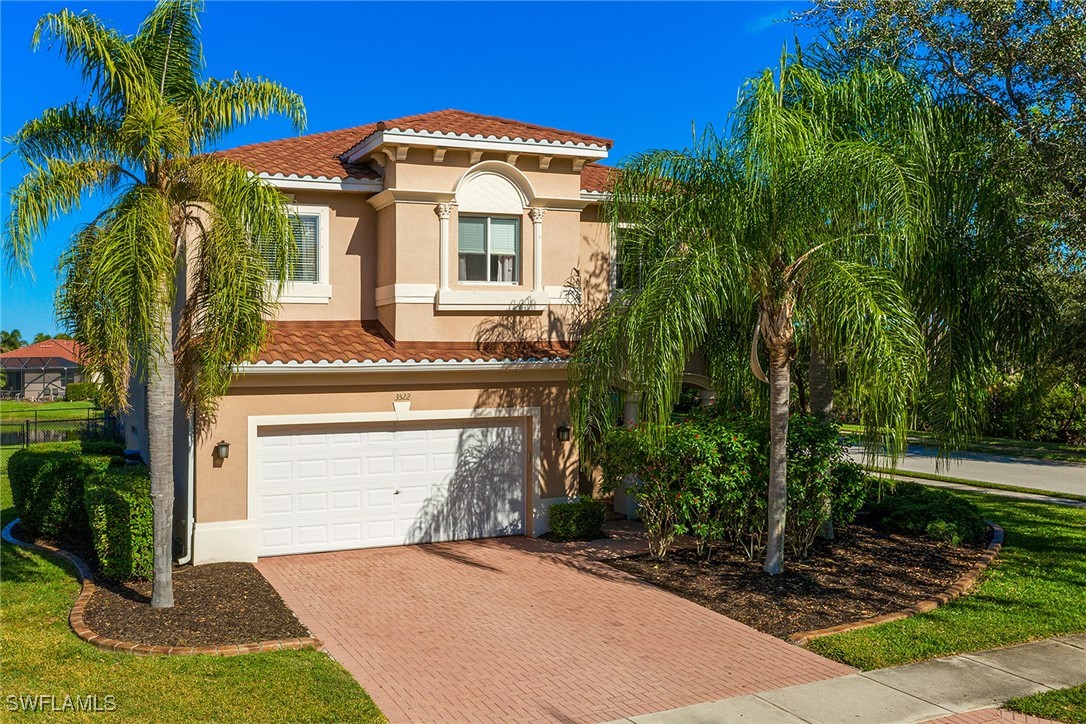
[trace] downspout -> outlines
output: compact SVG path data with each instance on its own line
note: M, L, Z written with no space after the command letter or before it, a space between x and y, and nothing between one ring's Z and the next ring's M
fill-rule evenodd
M186 503L185 534L184 538L185 544L184 555L176 561L178 565L185 565L191 562L192 556L194 525L194 484L195 450L194 438L195 430L195 413L189 418L188 443L189 451L187 468Z

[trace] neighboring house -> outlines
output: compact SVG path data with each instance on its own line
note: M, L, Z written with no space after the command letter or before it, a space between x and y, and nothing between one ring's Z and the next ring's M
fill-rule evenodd
M287 285L266 347L240 374L221 403L214 429L190 449L183 418L177 424L178 541L195 562L254 559L263 556L516 534L539 535L548 530L548 506L584 492L575 444L569 440L566 359L584 308L607 300L613 273L611 230L598 216L610 169L595 163L607 157L611 140L456 110L448 110L222 151L284 191L296 215L299 261ZM141 413L126 422L131 447L147 448ZM230 446L226 459L216 455L219 442Z
M3 397L30 400L50 400L63 398L67 384L83 380L79 344L71 340L49 339L0 354L0 366L4 371Z

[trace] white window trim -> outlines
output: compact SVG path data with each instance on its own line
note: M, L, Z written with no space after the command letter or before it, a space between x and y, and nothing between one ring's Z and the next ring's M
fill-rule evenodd
M458 230L457 241L457 285L462 287L477 286L517 287L522 286L523 268L523 214L519 216L497 213L492 214L472 212L458 214L457 223ZM464 217L486 219L486 228L484 240L485 244L486 271L489 278L491 269L490 232L490 223L492 219L512 219L516 221L516 248L515 265L516 281L464 280L459 278L460 234L460 222Z
M315 215L319 217L318 232L318 280L314 282L285 282L277 302L284 304L326 304L330 302L332 291L330 280L330 208L326 205L290 204L286 207L292 214L303 215Z

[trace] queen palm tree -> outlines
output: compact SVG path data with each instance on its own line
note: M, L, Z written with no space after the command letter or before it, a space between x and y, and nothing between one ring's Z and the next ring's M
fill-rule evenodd
M769 384L770 456L768 542L764 569L772 575L782 572L787 494L787 442L791 367L796 351L796 330L816 336L825 355L848 362L853 398L863 402L862 417L869 439L899 450L906 436L908 406L923 367L922 337L907 298L891 269L905 261L925 219L925 195L909 164L876 136L844 131L838 117L845 109L854 117L878 118L889 109L909 108L900 98L914 93L903 77L889 70L867 69L830 82L808 67L782 62L778 78L769 70L746 85L735 114L732 139L723 139L710 129L692 147L682 151L655 151L632 157L617 176L608 207L610 218L625 225L619 254L644 261L640 288L621 295L589 326L570 363L574 427L589 452L593 437L613 419L611 389L621 385L641 393L640 412L645 419L663 422L671 412L685 365L695 349L707 350L718 385L736 384L735 339L725 352L719 339L737 330L752 342L749 359L755 375ZM762 345L768 358L768 377L759 359Z
M267 288L267 278L286 279L295 247L283 195L234 163L206 152L225 134L253 118L281 114L302 130L306 116L301 98L273 81L236 75L228 80L204 79L198 19L202 5L194 0L161 0L144 20L134 36L125 36L89 13L75 14L67 10L42 16L32 43L54 43L87 84L89 98L51 109L24 125L12 142L28 173L13 191L5 238L6 253L15 266L27 265L33 241L55 217L77 208L90 194L105 198L104 209L74 236L61 261L62 284L58 292L59 315L85 348L87 373L102 381L102 400L112 408L127 409L129 382L147 382L148 435L154 519L154 558L153 607L172 607L173 425L176 393L203 427L214 417L215 401L229 385L232 365L248 357L264 341L265 320L274 309L277 290ZM265 261L254 239L275 251L274 261Z

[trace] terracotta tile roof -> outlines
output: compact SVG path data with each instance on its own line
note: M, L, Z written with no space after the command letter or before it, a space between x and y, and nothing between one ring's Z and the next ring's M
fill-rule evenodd
M7 352L0 354L0 360L55 359L63 360L74 363L79 363L81 359L81 347L77 341L51 339L29 345Z
M235 160L254 171L262 173L332 178L376 179L378 175L371 168L346 164L340 157L376 132L383 130L419 131L462 134L487 138L532 140L590 144L611 148L612 140L516 121L455 110L444 110L435 112L404 117L343 129L236 147L216 153Z
M477 136L489 139L530 140L602 146L609 149L614 143L609 139L582 134L494 116L482 115L454 109L449 109L378 122L374 132L388 130L410 131Z
M272 323L266 345L252 361L267 364L301 362L415 363L441 361L536 361L563 359L569 355L569 346L543 342L529 342L481 346L469 343L428 342L390 343L372 323L336 320L332 321L294 321Z
M330 178L377 179L378 175L371 168L347 165L339 157L359 140L373 133L376 123L346 129L306 135L236 147L218 152L218 154L234 160L255 172L262 173Z
M582 169L580 177L582 190L592 192L603 192L609 190L612 175L618 171L613 167L594 163L586 164Z

